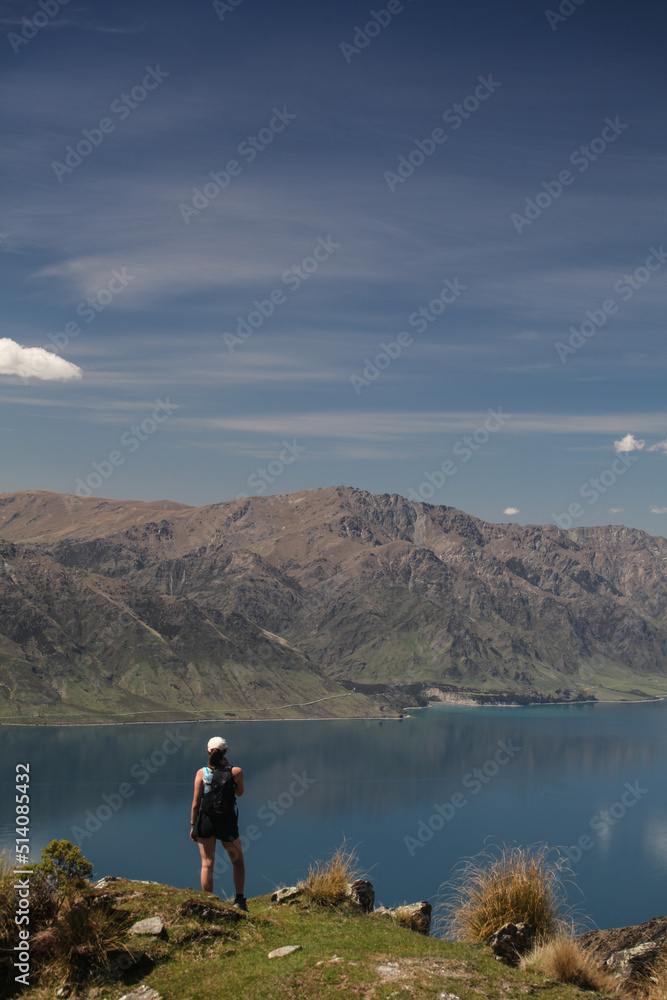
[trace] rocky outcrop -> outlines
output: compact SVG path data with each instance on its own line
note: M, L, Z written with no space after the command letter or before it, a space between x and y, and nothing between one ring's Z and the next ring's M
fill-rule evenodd
M372 883L363 879L357 879L347 885L345 899L340 901L351 904L354 908L366 913L373 911L375 895ZM303 899L308 900L308 891L305 883L300 883L295 886L279 888L271 896L271 905L277 905L290 903Z
M640 979L649 973L658 958L667 958L667 917L660 917L638 925L608 930L589 931L579 936L578 941L596 956L622 982Z
M623 981L644 976L648 974L660 954L660 950L654 941L648 941L613 954L607 959L606 964L610 971Z
M432 907L426 900L412 904L405 904L395 908L379 907L374 910L375 893L373 884L367 880L358 879L347 885L345 899L341 903L351 905L361 912L382 918L387 917L392 919L402 926L427 936L430 934ZM308 900L308 893L304 882L294 886L277 889L271 896L271 905L282 905Z

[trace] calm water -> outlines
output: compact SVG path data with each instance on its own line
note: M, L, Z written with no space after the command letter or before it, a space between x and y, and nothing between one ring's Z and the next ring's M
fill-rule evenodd
M223 734L230 745L230 762L243 766L247 792L240 801L240 831L249 835L247 895L256 895L304 876L311 861L326 857L346 837L375 885L377 902L389 905L421 899L436 901L440 884L451 876L455 863L495 842L579 846L572 865L580 891L573 901L602 928L637 923L667 913L667 702L636 705L597 705L499 709L431 708L401 722L311 722L192 724L107 727L0 727L2 814L0 844L13 845L13 777L16 762L31 763L31 845L34 857L54 837L78 842L97 875L113 874L199 888L198 848L188 838L193 775L204 762L208 736ZM216 889L223 897L233 892L229 870L216 877Z

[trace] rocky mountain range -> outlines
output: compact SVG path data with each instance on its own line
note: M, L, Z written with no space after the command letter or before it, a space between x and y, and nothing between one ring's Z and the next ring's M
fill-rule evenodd
M342 486L276 496L248 498L197 508L169 501L120 501L27 491L0 497L0 721L138 721L169 718L271 718L375 715L431 699L464 698L509 701L640 698L667 695L667 539L620 526L562 529L551 526L492 525L451 507L430 505Z

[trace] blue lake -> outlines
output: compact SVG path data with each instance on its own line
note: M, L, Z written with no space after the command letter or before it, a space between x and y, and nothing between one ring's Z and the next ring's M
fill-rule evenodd
M572 902L601 928L637 923L667 913L667 702L630 705L589 705L516 708L430 708L400 722L341 721L56 727L0 727L2 803L0 845L13 848L14 773L17 762L30 763L32 857L53 838L77 842L99 876L110 874L200 888L198 847L189 840L189 814L195 770L206 762L205 745L211 734L227 737L230 761L244 768L247 792L239 802L241 831L246 837L247 896L263 893L306 876L310 862L327 857L346 838L376 888L376 902L388 905L421 899L437 901L441 884L451 877L457 863L493 844L547 844L569 849L579 891L571 894ZM215 889L224 897L233 893L230 871L217 875Z

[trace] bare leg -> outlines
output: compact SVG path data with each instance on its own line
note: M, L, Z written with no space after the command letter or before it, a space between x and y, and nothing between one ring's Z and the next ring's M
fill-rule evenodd
M223 846L227 852L232 863L233 869L233 879L235 891L237 895L244 896L245 874L245 869L244 858L240 838L232 842L222 841Z
M215 856L216 840L214 836L207 838L199 838L198 843L200 851L202 865L201 870L201 886L203 891L209 892L213 892L213 872L215 860Z

